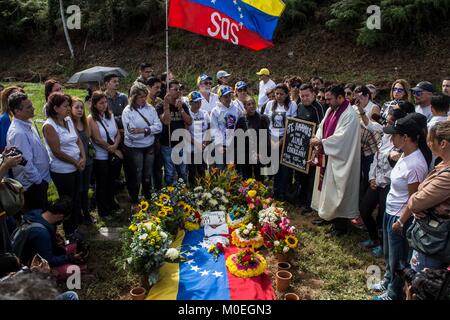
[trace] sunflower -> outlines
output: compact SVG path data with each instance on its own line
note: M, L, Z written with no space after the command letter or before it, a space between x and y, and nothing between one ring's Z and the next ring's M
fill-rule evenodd
M149 207L149 203L147 201L143 201L140 203L140 207L142 211L146 211Z
M254 198L256 196L257 192L256 190L252 190L248 191L248 194L247 194L250 198Z
M185 207L183 206L188 205L183 201L179 201L177 204L178 207Z
M285 240L288 247L293 249L297 247L298 243L298 239L293 235L289 235L285 237Z
M154 202L155 205L159 207L163 207L165 205L163 203L156 201L158 202Z
M164 206L159 210L166 212L166 213L170 213L173 212L173 208L169 206Z
M163 218L167 216L167 212L162 210L158 212L158 217Z
M167 189L169 193L172 193L175 189L176 188L172 186L168 186Z
M170 200L170 196L166 194L161 194L159 198L159 201L163 203Z

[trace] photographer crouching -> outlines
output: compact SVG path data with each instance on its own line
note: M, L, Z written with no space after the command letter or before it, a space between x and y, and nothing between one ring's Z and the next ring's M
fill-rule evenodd
M74 265L78 265L82 273L87 271L86 261L89 254L89 248L83 241L79 240L69 244L57 233L57 226L70 216L72 209L72 200L67 197L63 197L49 205L47 210L37 209L28 212L23 215L23 223L17 228L12 236L12 249L16 256L26 265L30 265L34 256L38 255L47 261L50 267L57 275L58 281L65 281L72 273L67 272Z
M449 269L431 269L425 268L424 270L417 272L410 268L405 269L397 272L398 276L404 280L406 285L406 300L450 300L450 266Z

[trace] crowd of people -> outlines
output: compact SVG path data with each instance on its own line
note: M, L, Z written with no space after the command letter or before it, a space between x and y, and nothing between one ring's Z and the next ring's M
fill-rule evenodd
M213 86L213 77L203 73L197 77L196 90L187 93L187 86L174 79L171 73L156 77L150 64L140 64L140 74L127 93L119 92L120 78L114 73L104 76L103 88L89 89L84 101L65 93L62 84L55 80L45 81L44 122L40 131L33 121L35 108L26 92L19 86L5 87L1 93L0 139L0 177L9 177L20 183L23 188L24 205L13 213L7 212L7 205L0 206L1 236L1 277L36 262L37 257L57 273L59 281L67 278L69 266L75 265L85 271L89 250L77 228L82 224L91 224L95 221L90 212L89 189L94 188L94 203L100 218L108 220L115 216L129 216L136 211L141 198L149 199L152 192L181 179L191 186L213 166L226 171L228 162L237 163L237 169L244 179L251 177L269 183L273 179L273 195L276 200L289 201L300 208L303 215L319 214L313 222L318 225L333 224L328 236L339 237L348 233L352 224L366 229L369 239L359 244L376 257L385 257L386 273L383 281L371 288L382 293L374 298L382 300L401 299L414 294L404 289L406 271L410 268L419 274L430 269L443 270L448 267L448 232L434 250L423 249L411 230L420 228L420 221L433 217L443 225L450 219L450 78L443 79L441 93L427 80L412 86L403 78L393 82L388 101L382 104L377 101L377 88L371 84L355 85L350 83L343 85L328 83L316 75L306 82L297 76L285 77L282 83L273 82L270 70L265 67L256 73L260 79L257 93L241 78L232 86L230 73L221 69L216 75L217 85ZM315 123L318 128L310 143L313 150L308 173L297 171L281 164L277 172L270 176L262 175L265 164L261 163L261 145L266 144L272 153L281 154L287 118L296 118ZM245 140L244 152L251 145L258 145L254 153L246 152L243 161L237 161L236 130L267 132ZM115 198L122 184L122 172L131 203L131 208L121 207ZM48 191L51 180L55 185L59 199L49 204ZM191 148L179 148L186 138L177 129L185 129ZM62 223L66 241L57 234L56 227ZM205 150L212 145L211 157L205 157ZM17 264L6 263L14 256Z

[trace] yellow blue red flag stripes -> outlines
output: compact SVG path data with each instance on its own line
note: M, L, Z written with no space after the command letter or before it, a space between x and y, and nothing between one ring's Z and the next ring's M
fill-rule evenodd
M227 248L225 254L220 255L216 262L212 255L207 252L207 244L203 242L204 234L203 229L185 233L180 231L174 244L183 251L187 261L180 263L165 263L160 270L160 281L152 287L147 298L154 300L264 300L273 299L274 295L270 279L267 274L262 275L258 277L248 279L238 278L229 273L226 267L225 262L228 255L236 251L236 248Z
M180 28L196 33L230 42L234 44L244 46L256 50L260 50L272 45L272 38L279 19L285 7L284 3L280 0L170 0L169 7L169 26Z

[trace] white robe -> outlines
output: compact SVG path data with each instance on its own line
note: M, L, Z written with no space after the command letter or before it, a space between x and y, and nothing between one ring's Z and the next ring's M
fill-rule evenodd
M360 147L360 124L358 116L352 107L349 105L339 118L334 134L326 139L322 139L324 121L327 116L332 110L328 109L324 119L319 126L316 136L321 139L324 152L328 157L324 178L322 186L322 191L318 191L318 187L320 172L320 167L316 168L316 177L314 185L314 192L311 207L318 211L319 216L328 221L337 218L355 218L359 213L360 162L361 145Z

